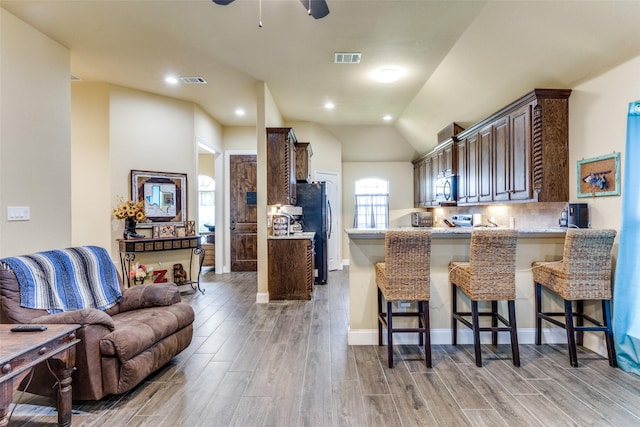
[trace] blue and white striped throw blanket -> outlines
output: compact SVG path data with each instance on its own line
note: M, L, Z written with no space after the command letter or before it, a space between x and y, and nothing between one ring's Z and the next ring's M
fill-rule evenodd
M17 278L20 287L21 307L47 310L51 313L89 308L105 310L119 302L122 296L115 267L113 262L104 248L92 246L85 246L48 251L24 256L5 258L0 261L11 268Z

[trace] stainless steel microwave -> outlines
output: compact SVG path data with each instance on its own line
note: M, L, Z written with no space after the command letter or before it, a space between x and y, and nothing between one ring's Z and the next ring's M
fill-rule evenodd
M446 176L440 177L436 180L435 191L436 193L435 198L437 202L441 205L456 205L457 197L457 176L455 175Z

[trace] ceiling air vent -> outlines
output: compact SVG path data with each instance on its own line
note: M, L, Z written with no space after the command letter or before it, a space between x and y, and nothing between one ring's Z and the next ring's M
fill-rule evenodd
M195 77L181 77L179 78L182 83L189 84L206 84L207 82L205 78L203 77L197 76Z
M334 63L338 63L355 64L360 63L361 57L361 53L357 53L339 52L334 54Z

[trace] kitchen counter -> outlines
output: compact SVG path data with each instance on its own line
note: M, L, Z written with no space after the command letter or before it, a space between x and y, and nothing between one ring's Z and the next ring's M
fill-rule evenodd
M403 227L402 229L427 229L432 231L432 238L436 239L441 238L469 238L474 228L475 227L427 227L423 228L415 227ZM554 228L518 228L519 237L563 237L566 233L567 228L556 227ZM383 238L386 230L362 229L346 228L345 231L350 238L358 238L362 239L371 238Z
M282 235L274 236L268 235L268 239L278 240L287 239L313 239L315 235L315 232L303 232L299 233L292 233L288 235Z
M377 345L377 287L375 281L374 263L384 261L385 242L384 238L386 230L360 230L349 228L344 230L349 238L349 321L348 342L353 345ZM462 227L444 228L434 227L432 231L430 309L431 336L433 344L451 344L451 287L448 281L448 264L452 261L467 261L469 257L470 241L472 227ZM534 228L530 229L518 229L519 233L516 260L516 312L520 343L534 343L535 318L534 309L534 289L531 265L532 261L554 261L562 258L566 228ZM544 342L567 342L563 329L553 328L557 331L545 330ZM459 339L461 343L472 343L471 330L459 328ZM545 297L545 307L561 310L555 301L550 301ZM413 343L414 336L404 333L399 337ZM509 338L500 334L500 342Z

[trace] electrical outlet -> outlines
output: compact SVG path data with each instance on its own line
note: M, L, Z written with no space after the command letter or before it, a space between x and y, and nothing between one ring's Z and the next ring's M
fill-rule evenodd
M30 207L7 207L7 221L26 221L30 220Z

